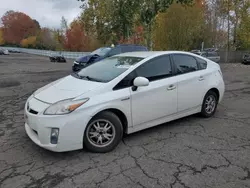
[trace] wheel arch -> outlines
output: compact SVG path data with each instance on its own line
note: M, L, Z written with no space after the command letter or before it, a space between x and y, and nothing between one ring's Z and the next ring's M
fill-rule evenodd
M218 89L214 87L210 89L206 92L206 94L210 91L214 91L212 92L216 93L218 102L220 98L220 93Z
M122 124L123 128L123 132L126 133L127 133L128 127L128 119L124 112L122 110L115 108L107 108L105 109L104 109L98 112L94 115L93 116L90 120L89 122L96 116L101 113L105 111L108 111L114 113L120 120Z

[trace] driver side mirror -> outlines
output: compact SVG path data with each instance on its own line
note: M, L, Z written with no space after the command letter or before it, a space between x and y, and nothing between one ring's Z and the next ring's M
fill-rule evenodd
M132 90L135 91L136 91L138 87L148 86L149 84L149 80L147 78L143 77L136 77L133 82L133 85Z

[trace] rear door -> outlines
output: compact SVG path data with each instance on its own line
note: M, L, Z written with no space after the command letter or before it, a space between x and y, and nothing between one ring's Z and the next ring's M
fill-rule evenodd
M177 84L178 92L177 90L178 105L177 103L178 112L187 111L185 110L190 110L201 105L203 99L204 91L205 85L204 87L205 79L205 72L201 70L198 66L198 62L197 62L196 58L190 55L182 54L173 54L172 56L175 67L176 76L177 80Z

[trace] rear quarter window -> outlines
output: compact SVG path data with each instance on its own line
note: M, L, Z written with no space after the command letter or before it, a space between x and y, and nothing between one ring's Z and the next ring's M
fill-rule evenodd
M207 68L207 62L204 60L200 58L196 57L197 61L198 64L200 69L202 70Z

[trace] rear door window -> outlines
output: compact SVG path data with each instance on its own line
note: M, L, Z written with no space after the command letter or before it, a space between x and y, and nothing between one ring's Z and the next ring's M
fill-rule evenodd
M176 66L176 70L177 74L183 74L199 70L197 62L195 58L189 55L181 54L174 54L173 57L174 62Z

